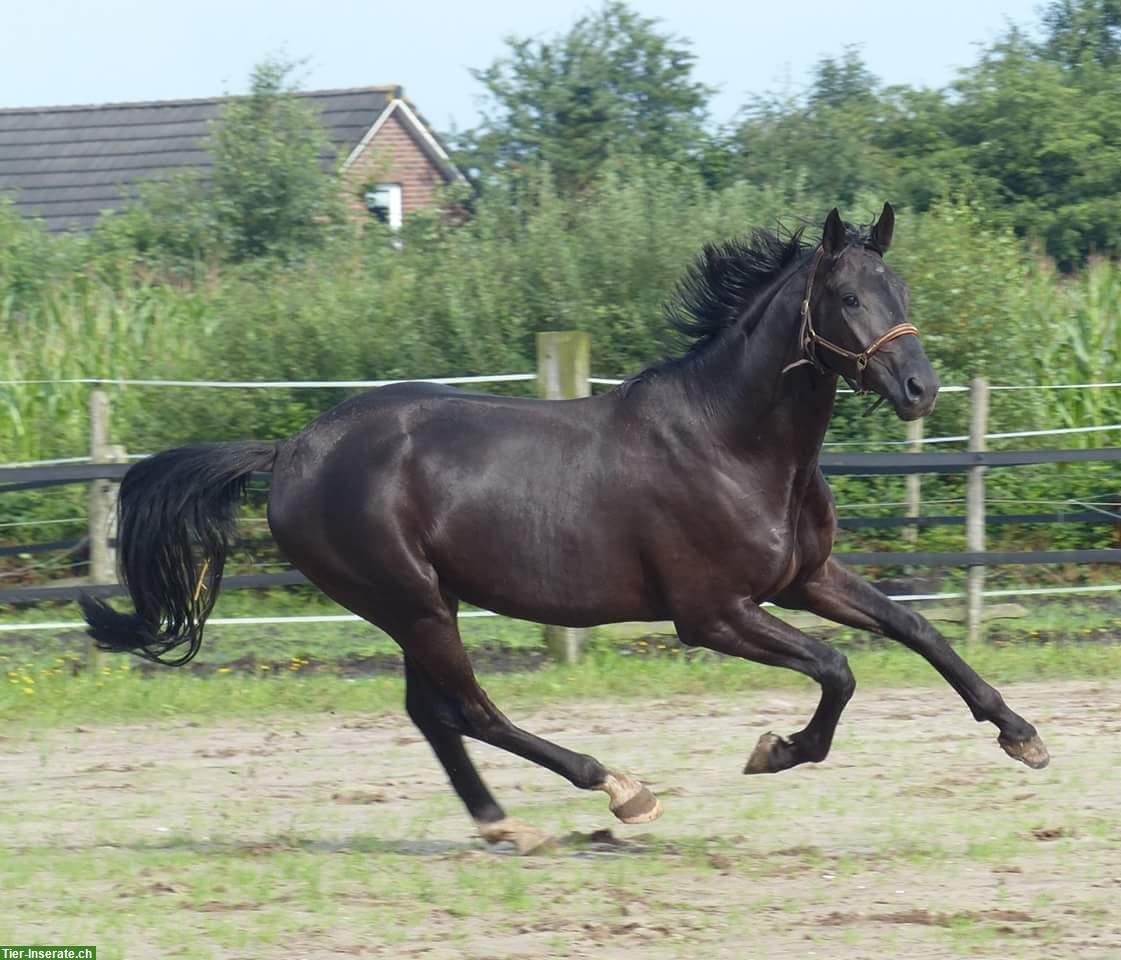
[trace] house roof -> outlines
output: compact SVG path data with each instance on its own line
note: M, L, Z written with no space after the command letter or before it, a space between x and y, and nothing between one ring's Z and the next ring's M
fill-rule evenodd
M142 180L155 179L190 169L205 171L213 161L204 143L227 98L35 108L0 109L0 192L10 195L21 216L44 218L50 231L90 228L102 211L121 207ZM384 114L404 103L406 109L399 111L406 129L447 182L460 176L437 137L404 98L400 86L372 87L303 92L297 95L318 113L332 150L321 158L326 169L352 154Z

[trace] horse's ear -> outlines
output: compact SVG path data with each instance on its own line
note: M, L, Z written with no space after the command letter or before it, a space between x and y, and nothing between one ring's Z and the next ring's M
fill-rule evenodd
M872 228L871 237L873 244L883 253L889 249L893 236L895 221L894 211L890 203L885 202L880 218Z
M837 255L844 249L847 239L846 229L836 206L830 212L823 227L822 244L824 253L829 256Z

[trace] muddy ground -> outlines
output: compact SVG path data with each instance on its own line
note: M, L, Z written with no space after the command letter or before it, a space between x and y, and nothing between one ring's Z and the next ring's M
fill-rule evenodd
M450 958L773 958L1121 957L1121 683L1066 682L1010 686L1005 699L1037 724L1054 757L1049 769L1033 772L1008 759L948 689L859 689L826 763L773 776L745 777L739 771L761 731L793 732L812 712L813 695L787 691L611 704L564 704L515 718L526 728L642 776L660 794L666 813L657 823L628 828L612 822L603 794L583 794L547 772L486 746L471 748L507 812L553 832L560 844L546 855L524 858L479 843L424 743L404 718L333 715L207 726L179 721L147 726L89 727L0 736L0 943L96 943L100 958L350 956Z

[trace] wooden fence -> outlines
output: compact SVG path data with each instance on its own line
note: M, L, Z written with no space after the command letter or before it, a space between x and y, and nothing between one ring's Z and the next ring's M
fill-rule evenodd
M907 542L914 542L918 528L945 525L966 525L967 551L884 551L836 553L839 559L854 566L963 566L969 569L966 597L966 610L970 639L980 639L982 633L984 568L997 564L1121 563L1121 549L990 551L985 546L985 527L997 523L1118 523L1112 515L1092 510L986 516L984 478L987 470L1045 463L1067 463L1121 460L1121 448L987 452L986 448L988 385L981 379L971 385L971 423L968 451L936 452L921 449L921 430L910 429L908 450L898 453L822 453L820 464L826 475L905 475L908 479L906 516L883 518L847 518L839 523L845 529L904 527ZM0 589L0 604L74 600L82 592L111 597L125 592L116 581L114 500L117 486L128 467L124 449L110 442L108 397L96 389L91 394L91 462L67 464L0 468L0 493L79 483L90 484L89 519L90 576L85 584L26 586ZM566 332L538 335L538 394L547 399L567 399L589 395L590 344L587 334ZM920 516L920 476L929 473L956 473L968 476L967 516ZM308 582L295 570L278 573L224 577L223 589L278 587ZM584 631L569 628L545 627L546 642L555 658L568 662L579 657ZM0 548L0 556L75 550L82 541L61 540ZM242 541L246 545L271 541Z

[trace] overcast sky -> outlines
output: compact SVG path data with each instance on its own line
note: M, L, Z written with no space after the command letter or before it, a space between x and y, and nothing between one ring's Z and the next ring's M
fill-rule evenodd
M197 97L244 91L251 66L270 54L309 60L302 78L305 89L400 83L434 126L443 131L475 124L480 90L467 68L486 66L502 52L504 36L552 35L598 4L574 0L412 0L189 0L4 0L0 35L0 108ZM814 61L857 43L872 71L888 83L941 86L975 59L979 45L992 41L1011 21L1028 25L1038 21L1039 0L947 0L922 4L908 0L714 0L633 0L632 7L662 20L664 28L693 42L698 78L720 90L713 103L714 120L725 122L753 93L800 90Z

